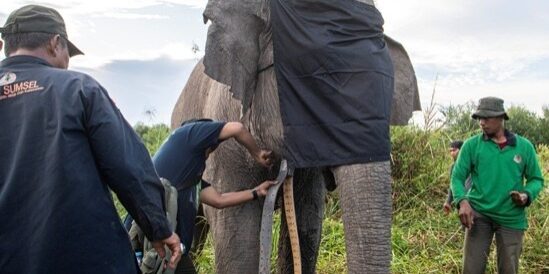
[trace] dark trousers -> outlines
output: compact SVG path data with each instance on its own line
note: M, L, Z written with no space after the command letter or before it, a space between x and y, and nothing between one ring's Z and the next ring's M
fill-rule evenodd
M197 273L191 258L190 255L186 254L188 255L182 255L180 261L177 266L175 271L174 274L195 274Z
M471 229L466 229L465 242L463 274L481 274L485 272L487 262L493 237L496 236L497 260L498 273L503 274L518 273L519 263L519 259L522 249L522 243L524 231L513 229L503 227L495 223L490 219L474 211L474 223Z

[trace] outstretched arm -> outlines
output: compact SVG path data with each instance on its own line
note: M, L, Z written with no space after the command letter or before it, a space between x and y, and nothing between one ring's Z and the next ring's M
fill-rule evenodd
M253 200L257 197L252 193L255 191L258 197L263 197L267 195L267 191L270 187L276 183L276 181L265 181L255 188L236 192L230 192L221 194L212 187L208 187L204 189L200 192L200 198L201 202L209 205L215 208L219 209L237 205L249 201Z
M222 129L219 136L219 140L226 140L230 138L235 138L236 141L245 147L252 156L257 162L265 167L270 167L272 164L272 151L260 149L255 140L251 134L242 123L238 122L227 122Z

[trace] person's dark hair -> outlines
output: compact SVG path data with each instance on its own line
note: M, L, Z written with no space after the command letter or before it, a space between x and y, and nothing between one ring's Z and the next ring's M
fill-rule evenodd
M192 118L194 119L190 119L182 122L181 125L182 126L186 125L187 124L198 122L213 122L213 120L212 119L204 118Z
M463 145L463 141L459 140L455 140L451 142L450 145L451 148L461 149L462 145Z
M2 38L4 41L4 52L7 58L18 49L23 48L23 49L34 50L41 47L45 47L47 44L56 34L37 32L31 32L27 33L17 33L3 34ZM61 37L61 42L63 47L65 48L68 46L66 38Z

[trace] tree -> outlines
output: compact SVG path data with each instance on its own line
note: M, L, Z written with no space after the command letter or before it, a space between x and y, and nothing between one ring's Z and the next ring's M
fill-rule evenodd
M144 124L140 122L134 126L134 129L141 138L143 142L149 151L150 155L154 155L154 154L169 134L170 130L168 126L164 124L158 124L150 126Z
M540 144L543 142L541 125L542 119L533 112L528 110L522 106L513 106L507 109L507 113L510 118L509 120L505 122L505 127L511 131L525 137L535 144Z
M529 110L522 106L511 106L506 111L510 119L505 122L505 127L511 131L527 138L535 145L544 144L549 144L549 106L543 106L543 116L541 117L534 112ZM476 110L476 104L472 102L465 103L467 104L458 105L440 106L439 111L444 116L443 123L443 127L449 136L455 139L465 139L479 132L478 122L471 118L472 113Z
M439 111L444 117L444 128L449 131L449 135L461 138L466 138L478 131L479 129L477 122L471 117L472 114L476 108L476 104L471 101L461 105L457 105L441 106Z
M539 122L539 129L541 136L541 143L546 144L544 145L549 145L549 105L545 105L542 109L543 115Z

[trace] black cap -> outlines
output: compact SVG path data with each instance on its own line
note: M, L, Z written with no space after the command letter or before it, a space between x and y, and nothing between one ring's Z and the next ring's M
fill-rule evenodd
M68 41L68 46L69 54L71 57L75 55L84 54L73 43L68 40L64 21L60 14L55 9L37 5L27 5L12 12L8 17L3 27L0 28L0 32L3 38L5 33L6 34L37 32L57 34L64 38Z

